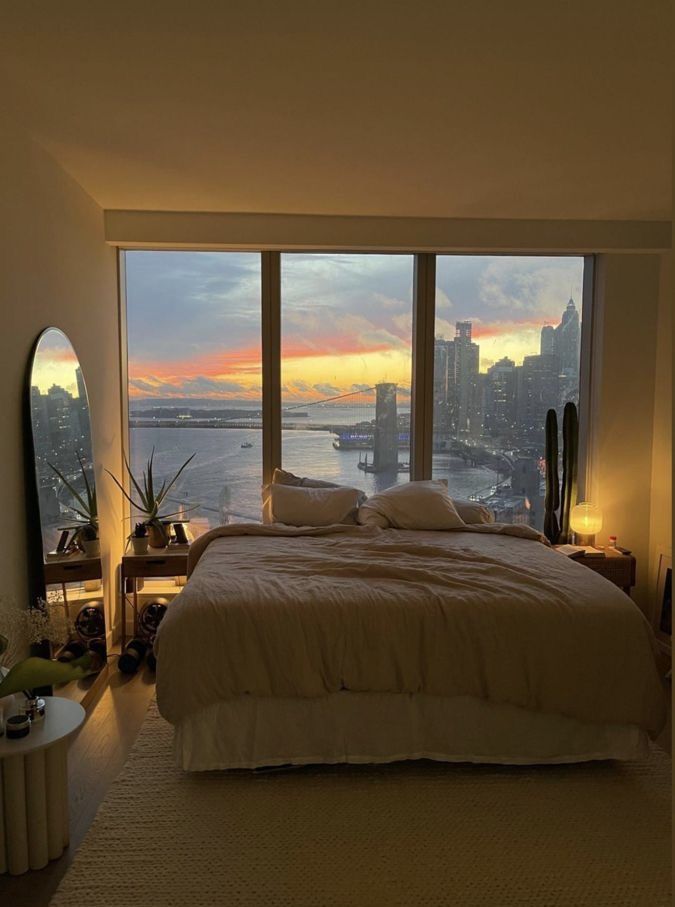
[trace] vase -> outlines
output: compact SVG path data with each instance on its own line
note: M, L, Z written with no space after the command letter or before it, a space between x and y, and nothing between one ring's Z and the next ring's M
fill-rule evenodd
M99 538L92 540L83 540L81 543L85 556L89 558L99 558L101 553L100 542Z
M148 530L148 539L150 547L155 548L163 548L167 546L169 541L167 532L163 523L152 523L147 526Z
M149 542L148 536L141 537L132 537L131 542L134 555L142 555L147 554L148 550Z

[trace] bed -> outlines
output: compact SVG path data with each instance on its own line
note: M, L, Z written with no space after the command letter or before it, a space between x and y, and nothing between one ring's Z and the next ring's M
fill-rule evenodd
M381 762L415 758L509 764L640 758L665 723L665 705L650 627L635 603L607 580L547 547L532 529L495 523L440 532L346 525L316 527L246 524L224 526L205 535L191 548L188 583L170 606L156 640L158 705L163 716L174 725L176 762L186 770L231 769L306 763Z

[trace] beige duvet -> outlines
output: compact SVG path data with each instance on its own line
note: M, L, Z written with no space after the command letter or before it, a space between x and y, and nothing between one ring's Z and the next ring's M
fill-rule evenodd
M651 630L638 608L623 592L593 572L548 548L524 529L493 524L464 531L427 532L347 527L307 530L257 526L225 526L197 543L191 556L192 578L170 606L159 631L157 688L160 711L173 724L215 702L241 696L319 697L338 690L466 695L601 724L633 724L656 736L665 722L665 702L654 659Z

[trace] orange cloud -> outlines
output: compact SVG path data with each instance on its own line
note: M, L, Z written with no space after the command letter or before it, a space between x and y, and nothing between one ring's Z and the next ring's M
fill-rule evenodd
M520 321L506 321L485 323L483 322L473 322L472 333L472 339L477 342L481 339L485 339L497 337L507 334L511 335L521 331L540 331L544 324L541 320L522 320Z

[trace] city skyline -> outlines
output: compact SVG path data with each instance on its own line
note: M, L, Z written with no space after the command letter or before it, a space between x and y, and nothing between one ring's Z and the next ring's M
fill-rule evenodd
M159 252L127 252L127 297L129 332L129 391L131 399L209 399L254 404L261 400L259 255L253 253ZM411 374L412 288L413 257L409 255L328 255L294 254L282 256L282 391L285 404L306 402L389 380L409 387ZM580 299L584 259L575 257L437 256L436 333L452 336L456 320L472 320L474 338L480 343L479 371L483 373L506 354L520 365L525 357L539 351L541 325L558 323L561 303L572 295Z

